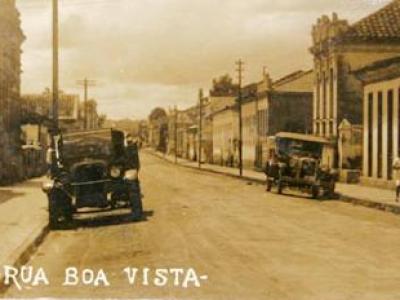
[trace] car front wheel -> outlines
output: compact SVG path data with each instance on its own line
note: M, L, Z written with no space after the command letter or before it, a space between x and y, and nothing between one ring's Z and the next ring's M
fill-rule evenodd
M138 221L142 219L143 215L142 197L141 193L140 184L141 183L137 180L130 183L130 200L132 215L134 221Z

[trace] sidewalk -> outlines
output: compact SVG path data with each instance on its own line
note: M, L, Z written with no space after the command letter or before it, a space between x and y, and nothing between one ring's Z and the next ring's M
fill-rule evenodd
M47 202L45 196L41 190L41 184L44 178L30 180L13 186L0 188L0 229L1 233L0 242L0 264L1 270L4 265L8 265L17 267L22 265L28 261L29 257L35 250L47 233L48 229ZM4 285L2 270L0 272L0 292L2 292L8 287Z
M396 214L400 214L400 203L395 203L395 191L384 189L370 187L351 184L338 183L336 187L336 191L339 195L339 199L342 201L364 206L385 211L391 212ZM202 164L202 170L215 173L223 174L239 178L239 174L238 169L208 164ZM243 179L253 181L259 183L265 183L265 175L261 172L250 170L243 170ZM183 166L193 168L198 168L198 163L179 158L176 161ZM171 162L175 162L175 157L170 155L166 155L152 150L148 150L152 153Z
M203 163L200 168L204 171L220 174L224 174L233 177L240 177L238 168L232 168L218 165L206 164ZM261 172L250 170L243 170L243 179L261 183L265 183L265 175ZM182 166L187 167L194 168L198 169L198 162L190 161L181 158L177 158L177 163ZM153 154L170 162L175 163L175 157L172 155L165 155L162 153L151 150L148 150Z

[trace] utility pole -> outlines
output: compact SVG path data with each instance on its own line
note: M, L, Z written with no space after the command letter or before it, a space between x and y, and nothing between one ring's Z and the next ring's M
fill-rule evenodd
M56 132L58 132L58 115L59 81L59 34L58 29L59 31L58 24L58 0L53 0L52 3L53 12L52 19L52 39L53 37L52 45L53 57L52 84L53 88L52 89L52 115L54 130Z
M199 91L199 129L198 136L199 140L198 142L199 146L198 155L198 167L201 168L202 160L202 117L203 111L202 113L203 107L203 91L201 88Z
M237 68L236 70L238 73L238 96L237 101L239 114L239 149L239 174L241 178L243 175L243 145L242 114L242 83L243 67L244 63L240 58L236 63Z
M178 144L177 146L178 132L178 127L177 129L178 123L178 112L177 107L175 104L174 113L175 111L174 116L174 137L175 143L174 141L175 151L175 164L177 164L178 160L177 154L177 150Z
M256 105L256 130L257 134L256 137L257 141L256 142L256 166L254 167L262 168L262 150L260 141L261 129L260 122L259 103L259 96L257 92ZM263 65L263 81L264 83L267 75L267 67Z
M80 85L84 87L84 128L85 130L88 129L88 113L87 109L88 97L88 87L90 86L94 86L96 85L96 81L94 80L89 80L86 78L82 79L84 80L79 80L78 79L77 84Z

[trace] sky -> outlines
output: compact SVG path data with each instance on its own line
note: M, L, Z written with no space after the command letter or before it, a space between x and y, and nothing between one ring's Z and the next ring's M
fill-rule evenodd
M89 95L97 100L99 113L105 113L110 118L146 118L153 108L157 106L167 108L176 105L180 108L186 108L196 103L199 88L209 91L213 78L226 74L235 75L235 62L240 58L245 61L244 84L260 80L264 65L274 80L299 69L306 70L312 68L312 58L308 51L311 44L311 27L322 14L330 15L335 12L352 23L385 5L390 0L152 0L59 0L60 22L60 88L66 92L83 94L82 88L77 84L77 80L88 78L96 81L96 86L90 88ZM23 47L22 93L38 93L51 86L51 0L16 0L21 14L22 27L26 37Z

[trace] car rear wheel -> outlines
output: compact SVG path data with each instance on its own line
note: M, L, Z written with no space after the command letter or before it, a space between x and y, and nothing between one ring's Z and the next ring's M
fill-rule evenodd
M278 194L281 194L279 195L283 194L283 184L281 180L279 180L277 184L277 190Z
M331 182L324 192L326 193L324 193L327 198L333 198L335 195L335 187L336 185L334 181L332 182Z
M50 229L58 229L61 225L66 224L71 222L73 218L73 210L69 200L67 196L62 191L58 190L53 191L48 195L49 223Z
M312 186L311 191L311 195L312 199L318 199L320 194L320 187L318 186Z
M267 185L266 189L269 193L272 189L273 181L271 179L267 179Z

